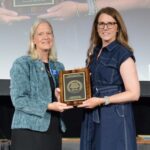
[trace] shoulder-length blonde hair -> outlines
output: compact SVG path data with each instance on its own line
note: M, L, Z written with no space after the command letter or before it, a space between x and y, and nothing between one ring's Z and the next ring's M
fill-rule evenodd
M128 41L128 36L126 27L124 22L120 14L115 8L110 7L106 7L104 8L103 8L96 14L93 24L90 40L90 44L87 54L86 65L90 65L89 64L91 61L92 56L94 47L98 45L102 45L102 40L97 31L97 29L98 19L100 15L105 13L106 14L114 18L115 19L118 26L118 30L116 40L126 47L130 50L132 51L132 48L129 46Z
M30 32L30 36L28 48L28 55L31 56L32 59L39 59L39 57L36 50L36 46L33 41L34 36L36 32L38 26L42 23L47 23L51 29L52 31L53 37L54 35L52 25L51 26L50 22L45 19L38 19L32 26ZM54 41L53 46L49 51L49 60L57 60L56 48L55 47L55 43Z

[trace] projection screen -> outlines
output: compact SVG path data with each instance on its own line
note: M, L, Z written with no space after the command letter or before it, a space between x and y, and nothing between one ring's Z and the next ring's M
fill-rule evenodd
M89 45L89 41L91 32L92 24L95 14L95 13L89 11L92 7L89 0L77 0L73 1L53 0L0 0L1 5L0 10L0 79L10 79L9 71L15 59L27 53L28 45L29 34L30 28L33 23L38 17L42 17L46 18L50 21L53 26L57 51L58 59L60 61L65 65L65 69L69 69L80 68L85 66L85 61L87 49ZM143 0L141 5L141 0L96 0L95 6L97 11L103 7L109 6L114 7L120 11L123 17L128 30L129 38L129 44L133 47L136 59L137 68L140 81L150 81L150 15L150 4L149 0Z

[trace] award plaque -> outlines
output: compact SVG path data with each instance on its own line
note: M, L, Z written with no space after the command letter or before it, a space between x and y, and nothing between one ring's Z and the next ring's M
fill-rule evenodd
M60 94L60 98L61 102L68 104L66 105L71 105L76 106L80 104L82 104L83 101L91 97L91 89L90 76L88 68L83 68L79 69L71 70L61 71L59 75L59 80Z
M4 1L3 4L5 7L6 8L10 10L13 10L19 13L19 15L38 15L44 13L46 13L46 10L56 4L64 0L2 0Z

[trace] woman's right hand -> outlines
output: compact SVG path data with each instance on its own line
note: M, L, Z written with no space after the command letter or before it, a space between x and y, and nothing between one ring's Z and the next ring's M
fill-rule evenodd
M30 19L30 17L28 16L19 16L17 12L10 10L0 7L0 22L4 23L8 23L8 24L16 21L20 21L28 19Z
M66 110L71 109L74 107L72 106L68 106L67 104L59 102L52 102L54 103L49 103L48 106L48 110L59 111L57 112L62 112Z

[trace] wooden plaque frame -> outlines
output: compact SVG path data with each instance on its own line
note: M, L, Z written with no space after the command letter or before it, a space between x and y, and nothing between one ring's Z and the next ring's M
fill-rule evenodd
M87 68L80 68L82 69L77 69L71 70L61 71L59 75L59 80L60 94L60 98L61 102L68 104L66 105L71 105L76 106L80 104L82 104L83 101L91 97L91 89L90 76L89 69Z

